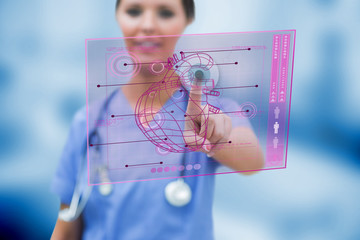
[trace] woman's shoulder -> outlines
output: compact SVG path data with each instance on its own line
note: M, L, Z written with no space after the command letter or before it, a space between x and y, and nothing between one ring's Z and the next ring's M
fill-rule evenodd
M86 105L83 106L75 112L73 119L73 123L86 123Z
M84 126L86 126L87 120L88 119L97 119L100 113L101 109L101 108L104 104L105 99L101 99L88 104L83 106L76 111L73 117L72 125L79 126L79 125ZM91 128L93 127L91 123L91 121L89 121L89 127Z

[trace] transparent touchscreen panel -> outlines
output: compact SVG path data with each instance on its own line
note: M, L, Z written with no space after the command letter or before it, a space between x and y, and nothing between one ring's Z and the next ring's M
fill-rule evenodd
M240 172L232 166L242 167L236 161L244 163L263 159L264 163L260 169L243 169L247 171L286 168L286 160L295 36L295 30L279 31L207 34L172 36L157 36L138 38L86 39L87 101L87 148L89 184L111 183L185 177ZM249 131L257 137L250 137Z

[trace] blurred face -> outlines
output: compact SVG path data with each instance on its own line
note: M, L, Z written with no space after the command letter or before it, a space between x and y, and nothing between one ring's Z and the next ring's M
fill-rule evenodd
M124 37L143 37L141 38L131 38L125 40L127 47L130 48L133 53L135 53L141 62L148 62L158 60L166 60L173 52L178 38L174 37L170 38L165 38L157 37L147 38L148 36L171 35L178 35L182 34L189 22L187 19L181 0L121 0L121 1L116 13L117 22L122 30Z

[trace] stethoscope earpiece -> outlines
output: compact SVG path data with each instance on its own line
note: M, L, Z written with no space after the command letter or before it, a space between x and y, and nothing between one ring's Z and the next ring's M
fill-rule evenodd
M113 187L111 183L111 180L109 179L108 170L106 166L103 166L98 168L99 173L99 177L102 184L98 186L98 190L102 196L107 196L112 193L113 189Z

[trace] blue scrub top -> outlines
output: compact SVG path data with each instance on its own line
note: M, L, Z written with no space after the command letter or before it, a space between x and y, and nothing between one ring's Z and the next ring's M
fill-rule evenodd
M167 202L164 192L166 185L175 179L170 179L114 184L112 193L105 197L99 193L99 186L94 186L88 202L83 212L84 227L83 234L83 239L113 239L136 240L182 240L186 239L209 240L213 239L213 228L212 211L215 175L184 178L192 190L192 201L184 207L174 207ZM84 107L77 112L72 123L70 132L51 186L52 190L59 196L62 203L70 205L80 164L84 159L84 144L86 144L86 111ZM219 164L209 160L205 153L198 152L191 152L188 157L205 162L212 162L212 164L206 164L201 167L207 172L214 172ZM237 103L228 99L223 99L218 103L212 103L216 106L221 105L222 111L236 111L238 107ZM109 105L123 106L131 109L122 91L118 91ZM250 126L246 118L232 117L233 127L242 126ZM138 151L136 143L127 145L134 152ZM88 179L83 179L85 183Z

